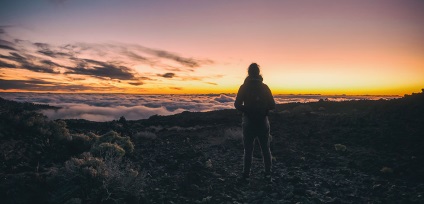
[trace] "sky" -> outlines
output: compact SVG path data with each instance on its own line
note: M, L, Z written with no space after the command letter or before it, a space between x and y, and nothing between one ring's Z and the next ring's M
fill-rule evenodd
M183 0L179 1L151 0L36 0L32 1L18 0L0 0L0 92L132 93L141 94L179 94L236 93L247 74L247 68L251 62L259 63L264 81L271 89L274 94L376 94L401 95L421 91L424 85L424 0L301 0L229 1Z

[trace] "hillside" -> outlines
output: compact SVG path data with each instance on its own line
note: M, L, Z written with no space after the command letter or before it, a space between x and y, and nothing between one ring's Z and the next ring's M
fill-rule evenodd
M261 179L262 161L258 144L255 148L251 183L241 185L236 179L242 168L241 114L234 110L224 110L208 112L186 112L170 116L153 116L145 120L127 121L124 117L117 121L103 122L94 122L83 120L50 120L35 111L39 105L23 104L0 99L0 145L2 167L0 173L1 181L0 188L2 203L25 203L36 200L41 203L218 203L385 203L424 203L424 92L392 100L369 101L365 100L340 102L325 101L303 104L299 103L281 104L270 115L273 161L273 183L267 183Z

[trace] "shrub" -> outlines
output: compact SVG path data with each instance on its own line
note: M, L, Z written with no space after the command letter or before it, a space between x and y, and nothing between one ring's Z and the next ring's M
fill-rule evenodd
M51 128L50 128L52 133L56 138L61 139L70 139L70 134L68 129L67 128L66 122L62 120L57 120L51 123Z
M70 135L65 122L61 120L54 121L50 120L45 116L39 113L19 110L15 111L7 110L0 113L0 126L1 138L4 144L15 144L5 141L19 141L19 151L13 151L4 158L5 161L0 169L7 171L13 170L15 172L31 168L51 162L61 160L63 161L70 157L67 153L62 150L66 149L66 141L70 139ZM2 145L1 149L16 148L13 146L9 147ZM19 166L23 168L16 169ZM14 158L11 160L8 158Z
M98 141L100 137L100 136L97 135L91 132L87 132L89 133L86 133L86 137L87 135L91 140L96 141Z
M97 141L95 142L94 147L98 146L103 143L107 143L116 144L118 145L125 150L125 153L132 153L134 150L134 146L129 137L121 137L118 133L114 131L111 131L99 137L97 137Z
M348 148L344 145L340 144L335 144L334 146L336 151L340 151L345 152L347 149Z
M72 156L78 155L84 152L90 151L91 147L93 143L93 138L89 137L88 135L82 134L71 134L70 137L71 138L68 145L69 151Z
M72 158L69 160L65 162L65 168L68 174L69 173L70 173L75 176L75 175L86 178L90 178L90 179L98 177L103 177L107 175L107 170L106 172L105 164L101 158L94 157L89 153L82 153L79 158Z
M157 137L157 135L155 133L147 131L139 131L141 132L137 132L134 136L136 138L141 138L152 139L156 139Z
M59 186L53 194L51 202L63 202L72 198L79 198L83 200L83 203L99 203L107 201L115 201L115 203L122 203L130 197L134 198L140 196L140 192L144 185L144 175L139 173L131 162L124 160L120 157L115 157L107 156L103 158L94 157L91 153L83 153L77 158L72 158L65 163L65 167L62 173L61 177L67 186ZM75 189L72 191L66 190L68 189Z
M123 157L125 154L125 150L121 147L119 145L106 142L104 142L99 145L95 146L91 149L91 153L96 156L107 157L105 156L118 157Z
M84 134L72 134L70 135L71 141L81 141L85 143L90 143L92 140L93 139L88 136Z

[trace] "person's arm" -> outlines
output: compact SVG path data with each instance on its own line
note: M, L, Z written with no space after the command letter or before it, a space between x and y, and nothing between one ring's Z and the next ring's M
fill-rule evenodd
M241 85L238 91L235 102L234 103L235 108L240 111L243 112L247 111L246 110L246 108L243 104L244 98L243 100L244 96L243 98L244 92L244 87L245 86Z
M268 110L272 110L275 109L275 101L271 92L271 91L267 85L266 87L267 92L268 104Z

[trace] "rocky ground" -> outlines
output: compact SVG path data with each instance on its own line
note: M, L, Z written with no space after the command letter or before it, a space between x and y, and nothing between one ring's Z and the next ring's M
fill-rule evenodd
M389 101L362 101L340 102L323 101L315 103L278 105L276 111L271 113L269 117L271 126L273 163L273 183L263 180L261 173L263 166L259 147L256 143L250 182L239 182L237 178L242 169L242 156L243 152L241 126L241 114L234 110L226 110L203 113L186 112L171 116L153 116L149 119L136 121L126 121L123 117L118 121L100 123L81 120L65 120L71 134L85 134L92 132L100 135L112 130L129 137L134 145L134 151L124 156L139 170L143 185L138 190L138 195L129 199L100 199L106 203L120 203L124 202L139 203L424 203L424 107L424 94L417 94L401 99ZM93 203L76 192L66 197L69 203ZM2 182L2 190L7 189L11 182ZM49 182L43 182L43 189L51 189ZM0 174L4 178L12 178L10 172ZM46 193L43 199L52 202L48 197L53 194Z
M422 177L417 173L415 178L408 178L408 175L402 175L402 163L407 163L411 165L418 160L417 156L400 154L388 151L379 151L347 139L346 137L357 137L377 131L379 127L371 127L356 128L338 127L315 129L309 124L312 116L317 121L325 120L320 115L300 116L299 117L274 114L271 118L272 131L273 173L274 183L267 183L261 176L262 167L262 160L258 144L256 148L252 172L252 178L250 183L239 183L236 179L242 168L242 158L243 148L241 144L241 131L239 126L220 124L181 128L166 128L155 131L156 139L147 138L140 134L134 139L137 151L134 156L143 168L149 179L149 185L144 189L145 199L152 202L165 203L195 202L200 203L326 203L382 203L393 202L406 203L423 201L424 186L422 182ZM336 150L335 144L342 144L346 149ZM304 125L296 125L294 121L299 122ZM414 180L420 176L420 181ZM324 124L314 124L319 126Z

